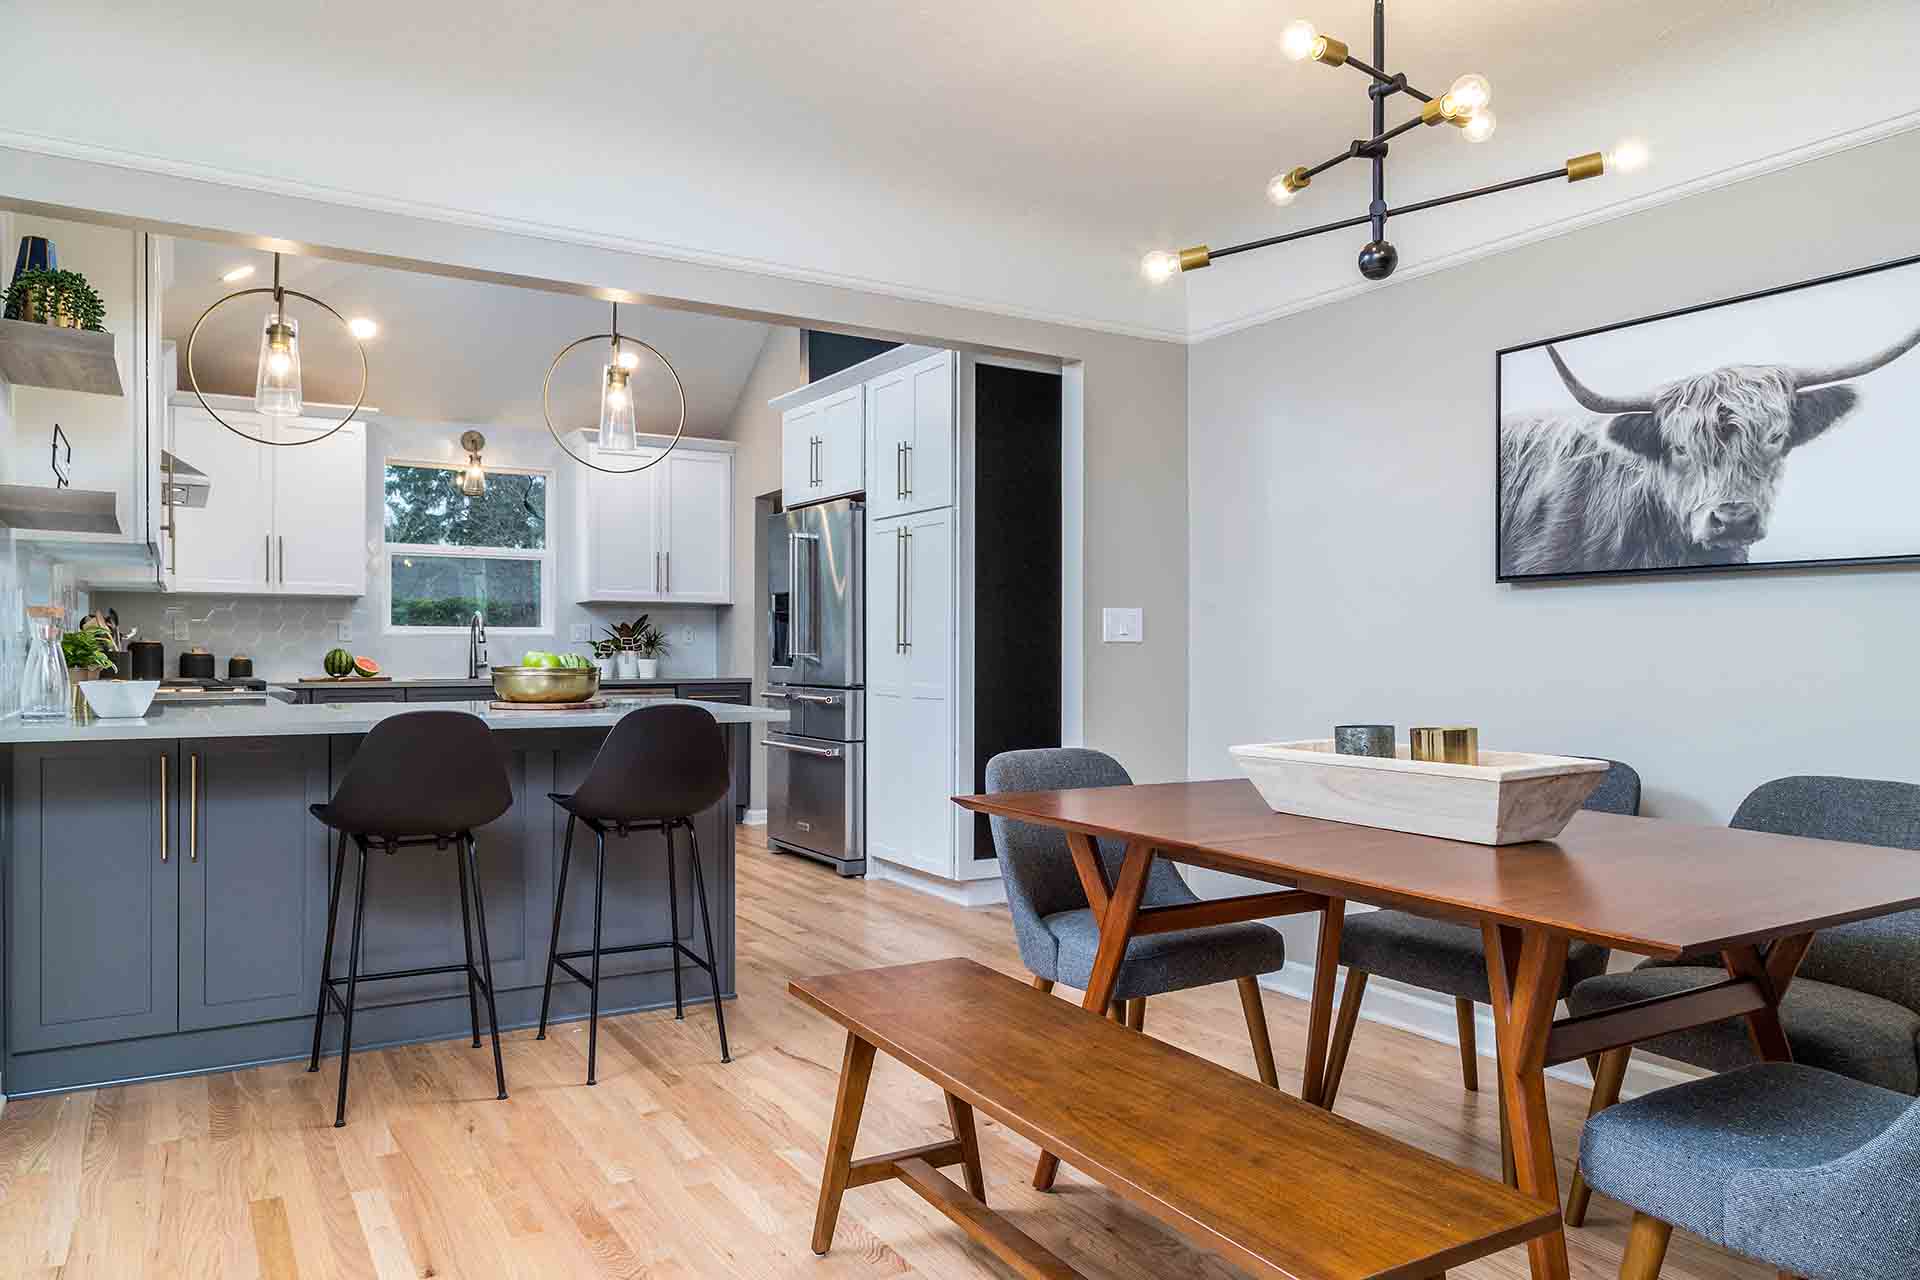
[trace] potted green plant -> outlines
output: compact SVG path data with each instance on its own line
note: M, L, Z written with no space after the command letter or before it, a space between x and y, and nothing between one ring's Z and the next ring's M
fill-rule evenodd
M102 332L105 310L103 301L83 275L75 271L54 269L31 269L18 274L6 294L4 318Z
M61 644L63 658L76 704L81 701L80 683L98 678L102 671L112 669L114 664L108 652L112 642L112 633L102 626L83 624L80 630L62 633Z
M650 621L649 615L642 615L631 623L617 623L606 629L608 637L615 643L619 677L627 679L657 679L659 659L668 652L669 646L664 631Z

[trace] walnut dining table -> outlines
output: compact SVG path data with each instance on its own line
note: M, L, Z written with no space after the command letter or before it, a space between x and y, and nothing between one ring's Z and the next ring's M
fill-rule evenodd
M1322 1103L1342 922L1347 900L1477 925L1483 932L1518 1187L1557 1206L1559 1195L1545 1091L1545 1069L1685 1028L1743 1016L1759 1057L1787 1061L1791 1055L1777 1010L1818 929L1920 906L1920 858L1911 851L1582 811L1555 840L1491 847L1274 812L1245 779L954 797L965 809L1064 831L1101 935L1083 1008L1106 1012L1130 938L1147 933L1305 912L1322 912L1301 1096ZM1575 939L1663 959L1719 954L1728 977L1701 987L1575 1017L1555 1018L1569 945ZM1149 868L1156 857L1281 885L1288 889L1176 906L1141 906ZM1534 1280L1564 1280L1569 1270L1564 1235L1557 1231L1528 1244ZM1125 845L1118 871L1109 876L1095 842L1105 838ZM1051 1183L1052 1157L1043 1157L1035 1185Z

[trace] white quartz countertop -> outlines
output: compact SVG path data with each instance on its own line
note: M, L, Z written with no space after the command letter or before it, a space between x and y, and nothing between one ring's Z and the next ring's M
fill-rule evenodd
M158 703L141 719L90 718L51 722L27 722L14 717L0 722L0 745L100 742L192 738L239 738L298 735L362 734L391 716L423 711L464 711L478 716L496 731L606 728L634 709L679 703L705 708L722 724L780 725L789 719L786 710L693 700L620 697L615 693L605 708L575 711L496 711L486 701L433 703L365 702L293 705L271 700L258 704L200 706Z

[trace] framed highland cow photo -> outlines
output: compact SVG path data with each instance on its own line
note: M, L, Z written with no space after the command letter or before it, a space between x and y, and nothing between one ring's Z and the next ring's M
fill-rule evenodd
M1920 506L1913 489L1920 472L1920 257L1505 349L1497 354L1496 579L1505 582L1574 577L1920 561Z

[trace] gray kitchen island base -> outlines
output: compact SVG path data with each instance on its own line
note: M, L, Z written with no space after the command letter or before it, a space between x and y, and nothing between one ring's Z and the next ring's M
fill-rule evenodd
M32 741L33 727L10 723L0 731L7 795L4 1091L21 1095L305 1057L310 1047L327 905L328 834L306 808L327 798L371 722L405 708L275 707L156 709L137 731L111 721L73 727L58 741ZM556 726L536 713L488 716L514 788L513 808L476 834L502 1028L532 1025L538 1016L565 816L547 797L576 787L622 707ZM362 968L402 969L460 962L463 955L454 853L426 847L370 856ZM355 1048L469 1035L466 985L458 973L376 983L360 993ZM667 851L658 831L608 838L605 932L609 946L669 937ZM696 817L722 996L734 993L734 808L724 800ZM671 1006L674 992L669 951L606 957L602 1013ZM578 865L560 929L562 950L589 945L592 902ZM690 964L685 971L688 1022L712 1023L707 975ZM555 982L553 1021L584 1017L587 995L577 984ZM680 939L702 951L685 876L677 913ZM715 716L779 720L783 713L714 705ZM340 1019L328 1018L325 1053L337 1054ZM343 910L334 955L345 957L348 920Z

